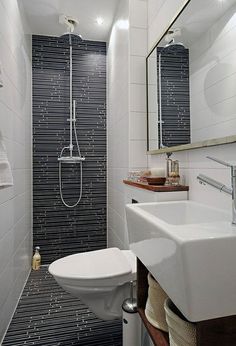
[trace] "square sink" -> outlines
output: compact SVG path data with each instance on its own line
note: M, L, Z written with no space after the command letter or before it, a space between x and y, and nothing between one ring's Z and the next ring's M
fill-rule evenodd
M213 208L209 208L201 204L196 203L188 201L178 201L176 202L172 202L145 204L139 205L140 209L147 212L152 215L157 217L161 220L168 224L175 225L181 225L201 223L218 221L222 221L222 217L225 220L229 220L229 216L223 212Z
M177 201L173 202L149 203L126 205L126 213L130 248L148 269L187 319L194 322L236 314L236 226L231 224L231 214L224 211L191 201Z

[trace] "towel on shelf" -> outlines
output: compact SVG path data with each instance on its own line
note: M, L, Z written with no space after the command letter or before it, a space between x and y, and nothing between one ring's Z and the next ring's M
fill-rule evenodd
M13 185L13 178L11 168L8 159L5 146L3 142L3 138L0 132L0 189L8 187Z

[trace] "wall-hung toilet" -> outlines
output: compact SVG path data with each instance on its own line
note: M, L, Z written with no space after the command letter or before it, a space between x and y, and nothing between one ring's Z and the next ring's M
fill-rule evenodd
M130 287L129 282L136 280L136 256L129 250L121 250L117 248L106 249L76 254L64 257L53 262L49 267L49 271L54 277L58 284L66 291L78 298L83 302L94 312L96 316L104 320L109 320L121 318L122 314L122 304L125 299L129 297L130 291Z

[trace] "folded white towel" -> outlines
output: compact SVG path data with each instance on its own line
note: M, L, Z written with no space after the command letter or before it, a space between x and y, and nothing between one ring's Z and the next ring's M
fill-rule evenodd
M11 169L10 164L8 160L6 150L1 133L0 134L0 189L3 188L5 188L13 185L13 178Z

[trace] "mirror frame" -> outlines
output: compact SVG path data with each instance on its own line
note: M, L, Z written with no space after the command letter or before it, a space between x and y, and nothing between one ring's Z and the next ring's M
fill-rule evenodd
M161 41L178 18L191 1L192 0L186 0L179 12L176 14L160 38L156 43L148 54L146 58L146 100L147 122L147 154L151 155L176 152L195 149L207 147L214 146L236 142L236 135L231 136L221 137L200 141L193 143L186 144L158 149L154 149L150 150L149 147L149 118L148 113L149 115L148 100L148 59L152 53L156 48Z

